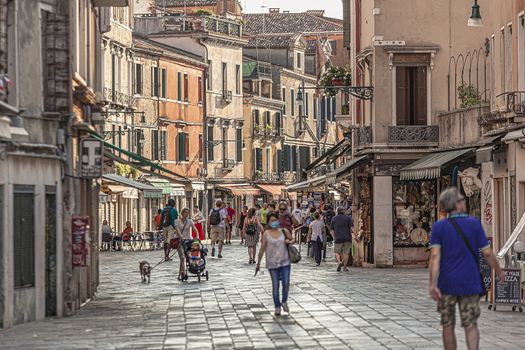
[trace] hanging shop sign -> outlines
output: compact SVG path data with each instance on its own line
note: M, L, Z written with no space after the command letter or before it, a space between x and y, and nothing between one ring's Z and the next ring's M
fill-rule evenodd
M80 157L80 177L87 179L99 178L102 177L103 159L103 145L102 141L96 139L90 138L82 140L81 144Z
M88 266L89 260L89 251L88 238L87 238L89 230L89 217L73 216L72 219L72 262L73 266L79 267L84 266Z
M139 197L139 193L138 189L131 188L123 192L122 197L128 199L138 199Z

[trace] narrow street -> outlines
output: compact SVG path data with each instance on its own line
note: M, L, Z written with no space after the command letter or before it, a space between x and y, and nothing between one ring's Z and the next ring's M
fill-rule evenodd
M101 284L95 299L73 317L30 323L0 331L0 348L5 349L278 349L441 349L438 315L427 294L427 271L423 269L352 269L347 273L337 273L331 255L319 269L307 258L293 268L290 306L291 315L274 318L271 296L271 284L267 271L255 278L253 265L248 265L245 249L237 244L225 248L224 259L209 258L208 263L211 280L198 283L196 279L182 285L173 275L177 265L175 261L161 265L153 271L151 284L141 284L137 263L144 258L154 265L159 259L162 252L118 252L101 254ZM488 311L484 305L480 324L483 349L523 349L522 336L525 314L511 312L502 308L496 312ZM463 334L458 334L459 348L465 348Z

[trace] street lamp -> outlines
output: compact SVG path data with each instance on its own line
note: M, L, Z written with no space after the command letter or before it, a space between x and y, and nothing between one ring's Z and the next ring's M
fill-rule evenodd
M298 106L302 107L303 105L303 91L302 87L299 87L296 98L296 102L298 103Z
M480 7L478 3L478 0L475 0L474 5L473 3L472 8L471 15L468 21L468 26L471 27L479 27L483 26L482 19L480 13Z

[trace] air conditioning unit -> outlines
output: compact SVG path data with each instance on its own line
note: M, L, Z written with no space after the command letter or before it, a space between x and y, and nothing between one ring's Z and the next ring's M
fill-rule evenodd
M226 90L228 91L223 91L222 97L222 101L226 103L231 103L232 101L232 97L233 95L231 90Z

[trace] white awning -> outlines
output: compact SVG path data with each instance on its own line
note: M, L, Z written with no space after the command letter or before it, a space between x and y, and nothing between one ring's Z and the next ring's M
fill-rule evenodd
M503 137L502 142L507 143L511 143L517 140L522 141L522 140L525 141L525 128L523 129L517 130L507 133L505 137Z

